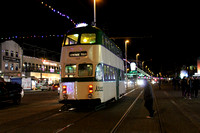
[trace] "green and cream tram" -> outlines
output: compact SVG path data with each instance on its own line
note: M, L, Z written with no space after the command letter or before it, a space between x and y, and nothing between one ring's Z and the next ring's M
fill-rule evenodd
M124 64L122 58L122 53L121 51L112 40L111 40L99 29L97 27L87 26L88 27L75 28L68 32L64 39L63 44L61 55L61 78L59 98L59 103L70 104L73 106L85 105L86 104L93 105L97 105L108 101L113 99L117 99L125 93L124 76Z

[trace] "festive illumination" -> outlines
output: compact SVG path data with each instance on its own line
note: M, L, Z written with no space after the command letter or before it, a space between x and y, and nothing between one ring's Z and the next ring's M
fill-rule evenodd
M58 38L59 37L63 38L61 37L64 37L64 35L60 35L53 34L49 35L38 35L24 36L15 36L17 35L13 36L5 37L0 37L1 40L5 40L18 39L30 39L33 38L31 39L38 38L43 38L41 39L45 38L56 37Z
M71 18L67 15L55 9L51 6L46 3L45 4L42 0L41 3L41 4L48 8L55 13L59 14L61 16L66 18L71 21L75 26L76 24L72 18Z

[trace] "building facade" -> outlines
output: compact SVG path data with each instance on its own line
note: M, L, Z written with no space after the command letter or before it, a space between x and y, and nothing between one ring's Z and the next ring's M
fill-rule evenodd
M2 77L6 80L10 78L11 77L21 77L22 68L22 64L23 60L22 61L23 55L23 51L21 47L15 42L11 40L7 41L6 41L2 43L1 42L0 49L0 73L1 77Z
M50 83L55 83L59 82L60 78L60 63L58 62L52 61L50 60L37 58L24 55L23 54L23 50L20 46L20 45L15 42L11 40L7 40L9 41L2 42L0 45L0 76L4 78L6 82L7 81L10 81L10 78L15 77L31 77L34 79L46 79L50 85Z
M49 60L36 58L35 57L25 56L24 54L23 59L23 61L22 76L29 77L34 77L38 79L47 79L49 84L54 83L58 83L60 79L60 63L58 62L53 61Z

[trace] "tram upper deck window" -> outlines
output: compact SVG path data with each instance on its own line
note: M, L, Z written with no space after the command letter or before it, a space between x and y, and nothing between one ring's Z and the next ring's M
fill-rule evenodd
M70 45L77 44L78 40L79 34L74 34L72 35L68 35L66 39L65 45Z
M94 33L85 33L81 35L81 44L91 44L96 43L96 34Z
M91 64L79 64L78 69L78 75L81 77L88 76L92 76L93 72L93 65Z

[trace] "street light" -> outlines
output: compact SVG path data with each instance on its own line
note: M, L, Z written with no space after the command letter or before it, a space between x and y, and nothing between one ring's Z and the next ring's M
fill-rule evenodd
M138 80L138 56L141 54L137 53L139 54L136 54L136 84Z
M94 25L96 28L96 0L94 0Z
M125 57L126 61L125 64L126 76L126 84L127 82L127 78L128 80L127 75L127 44L131 41L127 40L125 42Z

